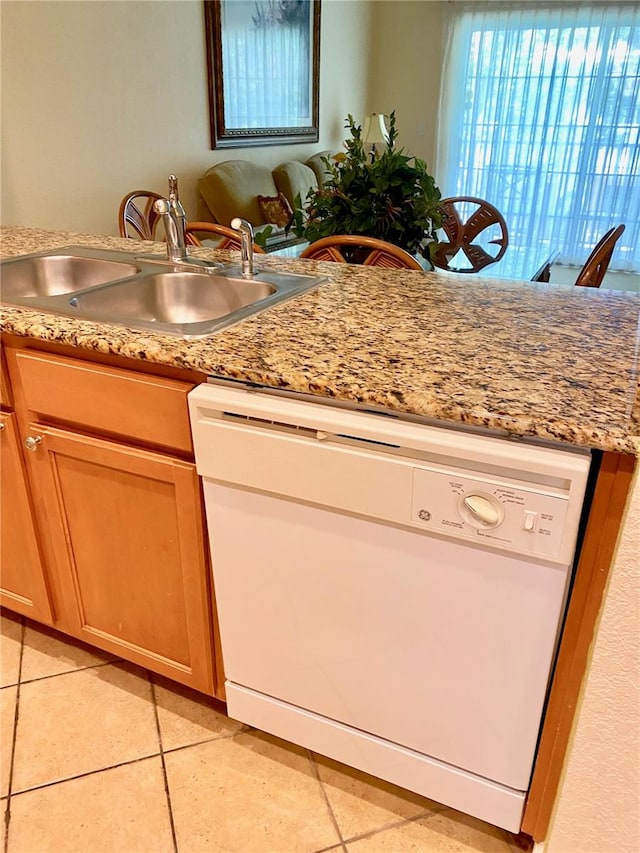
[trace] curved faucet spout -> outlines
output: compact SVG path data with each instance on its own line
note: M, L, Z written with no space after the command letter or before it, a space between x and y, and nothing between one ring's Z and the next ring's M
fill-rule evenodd
M251 224L245 220L237 217L232 220L230 224L232 228L240 233L241 242L242 264L242 278L254 278L253 255L253 229Z

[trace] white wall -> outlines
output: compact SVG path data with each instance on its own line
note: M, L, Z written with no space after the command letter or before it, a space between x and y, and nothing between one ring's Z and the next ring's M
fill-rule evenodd
M196 217L196 180L210 166L225 159L244 158L271 166L292 158L304 159L319 149L341 147L345 114L364 114L367 87L371 5L369 0L324 0L322 7L320 108L320 138L317 144L278 146L212 151L210 145L203 7L201 0L96 0L28 2L21 0L3 0L0 8L2 80L2 224L21 225L116 235L118 205L124 193L141 187L164 192L168 173L175 172L180 180L181 196L189 217Z
M635 483L627 510L626 522L619 541L592 651L591 665L583 689L571 743L567 754L562 782L544 853L638 853L640 849L640 473L640 464L635 471Z
M374 5L371 72L367 111L388 114L395 108L399 135L398 142L408 153L426 160L430 173L434 173L435 153L440 84L444 51L444 25L448 3L431 0L377 0Z

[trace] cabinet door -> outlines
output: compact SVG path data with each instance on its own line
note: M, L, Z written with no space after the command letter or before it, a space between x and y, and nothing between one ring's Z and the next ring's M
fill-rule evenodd
M211 631L211 608L198 477L194 465L163 455L32 423L29 436L40 440L28 463L44 507L53 553L64 596L64 627L83 640L209 694L213 693L213 645Z
M24 471L15 414L1 412L0 417L1 466L0 555L0 603L8 608L37 620L52 624L52 610L34 523L31 504Z

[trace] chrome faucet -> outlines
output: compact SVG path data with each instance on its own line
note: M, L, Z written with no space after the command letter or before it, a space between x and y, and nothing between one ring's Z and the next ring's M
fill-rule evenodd
M242 261L241 265L243 278L250 279L254 277L253 258L253 229L251 224L246 220L236 217L230 222L231 228L239 232L241 239L241 251Z
M168 179L169 183L169 199L157 199L154 204L154 210L162 217L166 233L167 253L169 260L175 262L186 262L188 258L185 240L186 215L178 195L178 181L176 175L170 175Z

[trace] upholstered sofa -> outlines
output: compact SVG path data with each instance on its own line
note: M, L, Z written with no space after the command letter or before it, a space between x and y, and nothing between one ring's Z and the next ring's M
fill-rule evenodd
M211 167L200 179L198 185L199 206L198 215L200 221L212 221L228 226L234 217L244 218L252 224L257 234L268 224L272 224L272 233L266 245L280 244L286 240L284 226L298 194L303 202L309 190L323 184L326 173L326 168L322 158L331 156L331 152L323 150L304 163L296 160L287 161L272 170L246 160L228 160Z

